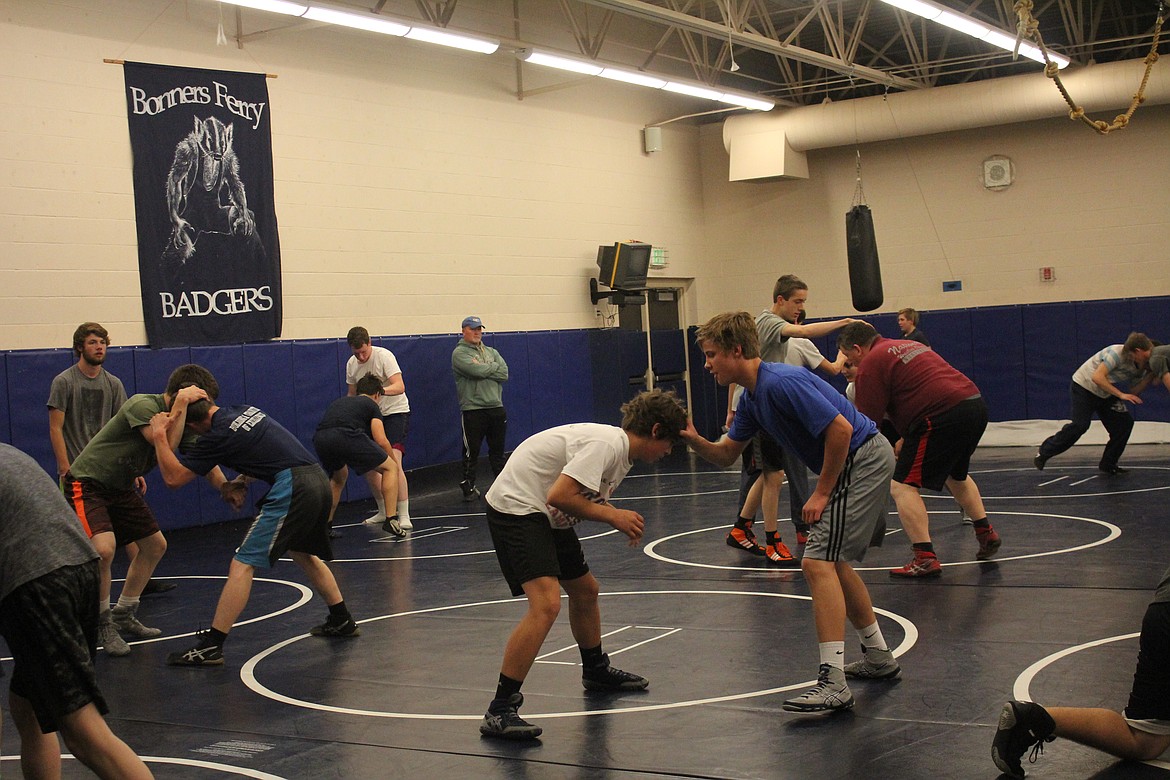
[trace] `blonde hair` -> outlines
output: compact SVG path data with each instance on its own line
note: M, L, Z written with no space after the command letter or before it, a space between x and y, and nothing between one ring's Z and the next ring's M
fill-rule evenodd
M700 344L708 341L722 351L731 351L737 346L741 348L742 356L747 359L759 357L759 338L754 319L747 311L727 312L714 316L699 328L696 333L696 341Z

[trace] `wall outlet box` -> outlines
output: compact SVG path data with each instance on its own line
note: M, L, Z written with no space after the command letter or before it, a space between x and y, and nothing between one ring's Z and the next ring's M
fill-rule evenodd
M953 292L962 290L962 284L961 280L954 280L952 281L944 281L942 284L942 288L943 292Z

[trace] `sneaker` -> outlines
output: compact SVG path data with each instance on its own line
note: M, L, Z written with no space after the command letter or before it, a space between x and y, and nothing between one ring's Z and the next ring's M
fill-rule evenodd
M104 612L99 622L97 640L107 654L116 657L122 657L128 655L131 651L129 644L120 636L117 629L113 623L109 612Z
M846 682L844 670L822 663L819 668L818 684L800 696L786 701L782 705L783 710L791 712L818 712L851 709L855 702Z
M392 517L386 519L382 526L382 530L396 537L404 537L406 534L401 525L397 517Z
M800 565L799 560L795 558L787 547L783 542L777 542L776 545L768 545L765 549L765 556L767 560L776 565L784 567L795 567Z
M360 636L361 632L360 628L351 617L342 623L335 623L328 619L322 624L311 628L309 632L313 636L336 637L347 638Z
M167 665L176 666L190 666L195 667L223 665L224 659L221 645L206 645L202 644L208 639L206 633L197 634L198 644L188 650L169 654L166 660Z
M922 578L933 577L941 575L942 569L935 553L916 551L914 557L907 565L889 571L890 576L908 578Z
M364 520L364 524L377 525L384 523L387 518L385 514L379 511Z
M1039 755L1043 753L1043 744L1055 740L1055 723L1047 711L1041 706L1031 702L1009 701L1004 706L999 718L997 730L993 738L992 757L995 764L1003 773L1018 780L1025 777L1025 772L1021 764L1021 758L1030 750L1029 762L1034 763Z
M638 675L621 670L609 665L608 655L603 655L603 664L592 668L583 668L582 675L582 684L586 690L595 691L630 691L645 690L649 684L647 679Z
M141 596L151 595L164 593L177 588L177 583L166 581L159 581L151 578L143 589Z
M961 516L961 523L964 525L973 525L974 521L973 518L968 515L965 510L960 507L959 511Z
M741 549L755 556L763 556L765 552L764 548L757 542L751 529L744 529L737 527L733 527L726 536L726 545Z
M1044 470L1048 458L1045 457L1038 453L1034 457L1032 461L1036 469L1040 470Z
M901 668L890 650L867 649L862 647L863 659L845 665L844 672L847 677L875 680L891 680L898 679L901 675Z
M800 546L805 546L807 543L809 538L809 534L807 530L802 531L797 529L796 534L796 543Z
M462 494L462 500L466 502L473 501L481 495L479 490L471 483L465 480L459 484Z
M124 633L136 638L152 638L162 634L162 629L147 627L136 618L136 608L115 606L111 610L111 616L112 622L119 632Z
M514 693L507 699L495 699L491 702L480 726L480 734L489 737L513 740L529 740L538 738L542 733L542 728L526 722L517 713L524 700L522 693Z
M1098 467L1100 471L1108 475L1121 475L1129 473L1129 469L1116 465L1107 467L1102 465Z
M982 561L987 560L993 556L1000 548L1003 542L995 529L990 527L986 529L976 529L975 533L977 541L979 542L979 549L976 555L976 559Z

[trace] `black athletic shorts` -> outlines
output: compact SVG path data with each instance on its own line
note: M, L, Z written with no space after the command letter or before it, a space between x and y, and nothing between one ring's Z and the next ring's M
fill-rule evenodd
M317 431L313 438L313 445L326 473L332 475L347 465L360 475L375 469L387 460L387 454L374 441L370 436L360 431L343 428L331 428Z
M963 401L942 413L926 417L914 423L904 437L893 477L894 481L915 487L943 491L947 477L961 482L967 478L971 459L987 426L989 412L981 396Z
M769 472L783 471L785 464L783 450L780 444L768 434L761 431L752 439L752 445L755 451L757 465L764 471Z
M1139 654L1132 690L1124 714L1130 725L1141 730L1159 734L1170 734L1170 665L1166 662L1170 657L1170 602L1156 602L1150 604L1144 616L1140 637Z
M402 412L383 416L384 432L392 447L405 454L405 443L409 429L410 412Z
M16 588L0 604L0 632L6 640L15 661L10 690L29 701L43 733L59 731L60 719L92 703L104 716L109 710L97 684L93 660L97 642L99 581L99 567L96 557L92 562L57 569Z
M491 536L501 570L513 596L523 595L523 583L541 577L550 576L562 581L577 579L589 572L579 540L573 528L561 529L552 528L544 512L521 516L501 513L488 505L486 512Z
M124 490L107 488L92 480L75 478L67 473L61 482L64 495L78 516L87 534L91 539L95 534L106 532L114 533L117 546L122 546L153 535L160 530L153 513L141 494L135 489Z

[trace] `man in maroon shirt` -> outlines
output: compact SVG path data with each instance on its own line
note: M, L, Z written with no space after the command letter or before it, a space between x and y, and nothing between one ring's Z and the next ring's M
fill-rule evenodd
M889 571L895 577L929 577L941 575L941 567L930 540L928 515L920 491L923 487L937 492L947 488L973 521L979 548L975 558L986 561L1000 549L1001 539L989 523L979 490L968 472L971 459L988 422L988 411L977 386L928 347L915 341L883 339L868 322L856 322L840 330L837 344L848 360L858 366L855 382L855 405L860 412L877 422L888 416L901 439L896 448L898 459L890 488L904 529L911 542L915 557L905 566Z

